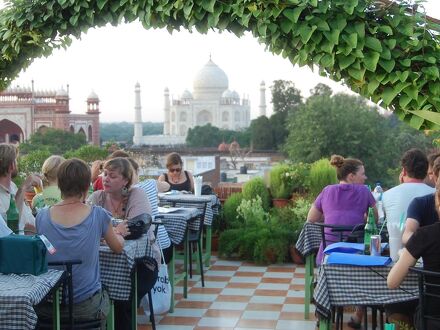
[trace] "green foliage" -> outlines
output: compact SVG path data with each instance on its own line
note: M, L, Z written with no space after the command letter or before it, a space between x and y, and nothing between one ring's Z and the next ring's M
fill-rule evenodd
M286 175L286 180L291 188L292 192L304 193L308 191L309 187L309 178L310 164L299 162L289 166L289 171Z
M239 216L237 210L238 207L241 203L243 199L243 196L241 192L237 192L230 195L226 200L223 207L223 213L227 228L234 228L239 226L239 225L243 220L239 218Z
M134 124L126 122L119 122L117 123L100 123L100 137L102 141L114 141L126 143L131 144L133 140L134 128ZM163 134L163 123L145 122L143 124L143 135L150 135Z
M43 164L46 159L53 154L47 149L41 149L39 150L32 151L25 155L19 157L18 164L18 170L26 176L32 173L41 173L41 169Z
M293 111L302 103L302 99L301 92L295 88L293 81L279 80L275 80L270 88L271 89L272 97L273 110L276 112L288 113Z
M385 186L391 187L395 179L388 174L387 169L398 167L401 156L408 148L417 147L426 151L431 147L434 136L428 136L398 121L396 115L386 116L380 115L377 111L366 104L365 100L360 97L338 94L332 96L326 93L310 96L304 106L289 118L289 135L284 148L293 162L303 162L310 163L322 158L328 158L333 154L339 154L345 157L351 157L358 158L364 163L368 179L370 184L380 180Z
M273 131L269 119L265 116L261 116L251 121L250 129L251 139L254 149L259 150L271 150L275 149L273 137Z
M288 182L288 177L290 170L289 166L286 164L280 164L273 167L270 172L270 188L271 194L273 198L282 198L286 199L290 197L293 191L289 181Z
M243 185L242 193L245 200L250 200L254 199L258 196L261 198L262 202L263 209L268 212L270 204L270 198L268 190L264 181L261 177L255 177L250 180Z
M237 207L237 212L240 217L244 219L245 226L250 227L256 226L263 225L267 224L268 220L268 214L263 208L262 201L261 197L257 195L256 198L249 200L243 199L238 208Z
M334 184L338 182L335 169L330 163L328 159L320 159L312 164L311 166L309 178L310 182L310 188L312 196L317 196L322 190L326 185Z
M96 160L104 160L109 154L106 150L96 146L92 145L83 145L85 146L81 146L78 150L70 151L66 152L64 156L66 159L71 158L78 158L83 160L88 163L90 163Z
M187 135L186 142L189 147L195 147L199 148L204 147L217 147L223 142L230 143L234 141L234 140L238 142L241 147L249 146L250 142L250 134L248 130L238 131L227 130L212 126L211 124L207 124L203 126L195 126L194 128L190 128Z
M153 1L116 1L100 0L94 1L40 0L30 1L10 0L0 14L0 41L2 39L0 65L0 89L6 88L22 69L26 69L35 58L50 55L54 49L71 45L71 37L78 38L90 28L132 22L139 20L145 28L167 28L169 32L183 28L204 33L211 29L222 31L226 30L240 36L249 31L272 52L280 55L301 66L318 66L320 74L345 83L353 90L393 110L403 120L418 129L439 127L440 118L440 76L437 64L440 60L438 25L426 21L426 16L413 11L412 2L404 1L385 6L379 1L365 1L296 0L285 3L274 1L261 1L255 2L237 1L223 2L211 0L177 1L173 0Z
M50 153L55 154L63 154L67 151L76 149L87 143L86 138L83 134L75 134L73 133L51 128L46 129L46 130L32 134L28 142L20 144L20 152L24 154L28 153L34 150L45 149L49 150Z

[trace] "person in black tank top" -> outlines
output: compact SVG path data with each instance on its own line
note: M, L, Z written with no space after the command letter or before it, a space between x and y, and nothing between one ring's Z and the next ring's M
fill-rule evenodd
M187 171L183 171L183 162L179 154L175 153L171 153L167 158L166 167L167 165L168 173L161 174L157 181L167 182L170 186L170 190L186 191L193 192L194 190L194 182L193 175Z

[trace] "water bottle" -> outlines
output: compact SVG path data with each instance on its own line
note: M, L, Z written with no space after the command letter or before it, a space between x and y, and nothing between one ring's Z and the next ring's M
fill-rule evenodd
M376 206L378 213L378 222L381 223L384 221L384 216L385 218L383 207L383 190L381 186L380 182L377 182L373 192L373 195L376 201Z

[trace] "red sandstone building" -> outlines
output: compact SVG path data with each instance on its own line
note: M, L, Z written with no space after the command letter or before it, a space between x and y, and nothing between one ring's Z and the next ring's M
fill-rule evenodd
M57 91L38 91L31 88L15 87L17 88L9 88L0 93L0 142L22 142L28 140L30 135L40 130L47 128L54 128L75 133L80 133L85 135L88 142L95 145L100 145L99 122L99 98L93 91L87 99L87 108L85 114L72 114L69 107L69 97L68 90L61 89Z

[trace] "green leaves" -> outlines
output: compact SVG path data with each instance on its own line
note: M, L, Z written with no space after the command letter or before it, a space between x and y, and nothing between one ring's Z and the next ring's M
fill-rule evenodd
M365 42L365 46L379 53L383 52L382 51L382 47L381 43L377 38L371 37L366 37Z

